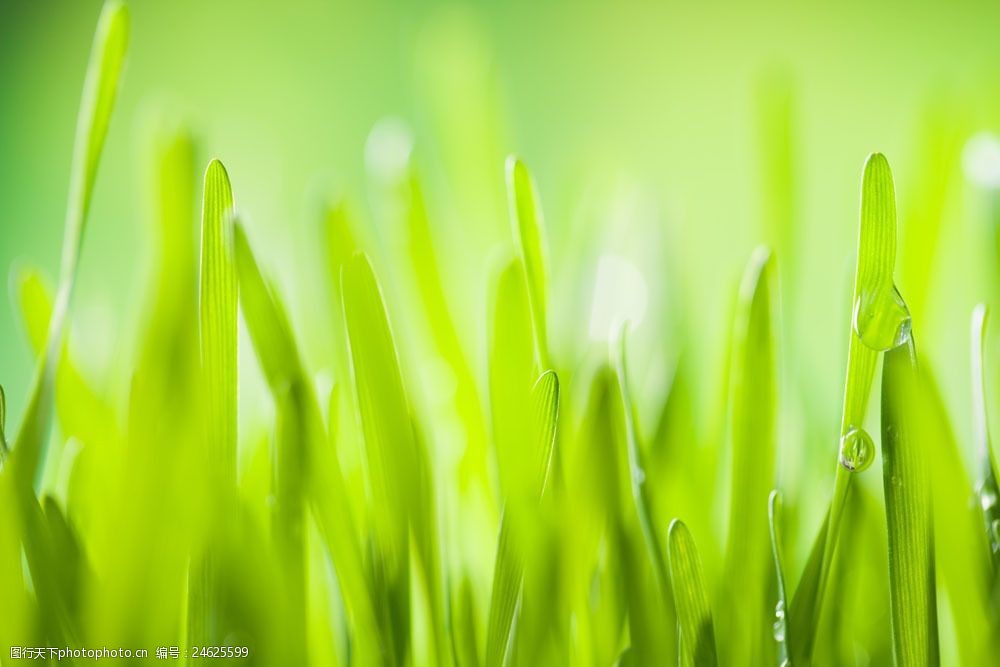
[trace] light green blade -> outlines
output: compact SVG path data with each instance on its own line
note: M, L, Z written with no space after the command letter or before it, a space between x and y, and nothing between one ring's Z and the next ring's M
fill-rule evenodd
M546 281L543 220L533 180L524 163L512 155L506 164L508 199L514 235L525 270L535 338L536 351L539 367L549 368L546 310Z
M220 161L212 160L205 172L202 223L200 285L200 346L206 393L208 418L208 443L207 463L210 475L216 475L217 491L224 497L235 493L237 425L237 330L238 286L234 254L233 226L234 202L228 174Z
M522 261L514 259L501 270L497 283L491 321L489 348L489 379L491 415L495 451L502 495L508 496L525 496L531 473L528 464L534 460L529 448L531 442L524 416L529 413L529 391L535 378L531 315Z
M974 427L981 481L979 485L979 495L995 569L1000 570L1000 535L997 528L1000 524L1000 490L998 490L998 470L992 447L988 421L985 362L986 346L986 330L990 312L984 304L979 304L972 314L971 331L973 407Z
M919 400L915 352L911 341L909 345L899 347L885 354L882 389L882 451L889 552L889 576L894 662L899 667L934 665L939 663L930 480L916 409Z
M410 165L406 172L408 177L406 191L408 243L407 248L418 290L436 352L446 361L455 377L456 385L454 396L455 408L462 422L466 437L465 463L484 484L488 483L485 419L475 378L467 358L449 305L436 251L421 182L414 166Z
M31 485L40 469L51 409L53 377L63 338L63 329L69 308L78 264L85 224L98 166L126 53L129 34L129 15L127 7L120 2L110 1L104 7L98 22L87 70L79 114L74 149L59 282L53 313L49 323L45 354L39 362L31 395L14 447L11 467L15 469L12 473L22 486Z
M732 416L732 486L729 520L729 532L723 585L726 599L740 600L739 606L727 605L727 612L720 616L720 625L727 639L725 651L759 664L770 662L764 656L773 654L766 630L771 607L769 596L771 575L767 510L768 497L774 479L777 417L775 293L773 256L767 248L761 247L754 252L744 276L740 291L740 305L736 324L731 386Z
M549 369L539 377L530 393L530 424L534 452L530 454L532 475L529 498L509 498L501 517L492 589L487 635L486 667L496 667L503 664L513 639L512 632L515 626L523 582L525 564L530 558L531 530L525 523L537 521L538 506L546 489L556 436L559 406L559 384L557 374Z
M408 651L409 635L409 536L411 521L417 537L427 532L419 513L419 461L397 355L379 285L366 255L358 253L343 267L341 282L354 381L368 464L374 537L376 590L381 588L384 606L381 615L391 632L396 659L402 660Z
M485 667L499 667L504 664L509 647L512 641L512 630L520 599L524 568L523 558L512 534L510 514L506 509L502 511L494 570L487 633L486 654Z
M791 624L789 619L790 601L787 594L784 551L782 539L782 504L781 493L777 490L773 490L769 496L768 507L770 534L774 564L778 599L775 608L775 621L773 627L773 636L778 645L777 662L779 666L787 664L793 652L791 648L792 642Z
M636 409L633 403L629 386L626 358L626 346L627 324L621 330L617 349L612 352L615 361L621 393L628 459L629 473L632 496L639 524L658 585L665 599L669 599L667 565L660 542L656 532L646 475L642 460L642 452L639 442Z
M941 396L930 370L926 364L920 367L921 392L919 409L922 416L920 427L928 443L935 443L928 448L933 496L935 563L951 613L958 653L964 664L985 664L1000 651L1000 638L996 616L991 609L991 587L994 578L987 533L984 529L982 506L975 494ZM973 382L981 386L980 379L974 372ZM973 345L973 355L978 346ZM980 328L973 326L974 333Z
M680 629L680 666L710 667L717 664L714 627L700 559L692 536L682 521L675 519L668 529L668 550L670 581L677 612L677 619Z
M879 353L903 343L909 338L911 321L905 305L895 289L892 278L896 252L896 213L893 177L887 161L883 154L873 153L866 161L862 177L860 221L856 271L852 305L852 318L840 435L842 441L851 432L871 439L862 431ZM800 653L793 657L793 663L810 662L817 623L839 535L841 517L852 475L843 465L838 465L833 496L827 517L814 541L812 554L823 554L818 569L815 589L804 590L800 602L798 589L793 602L793 615L801 637L795 647Z

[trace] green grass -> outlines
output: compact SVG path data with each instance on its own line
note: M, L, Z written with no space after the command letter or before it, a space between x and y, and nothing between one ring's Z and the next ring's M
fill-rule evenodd
M249 212L239 210L240 180L214 159L203 172L200 235L194 218L199 192L195 142L187 129L167 121L154 128L150 198L155 240L151 276L119 393L93 381L86 351L73 344L69 313L90 201L128 42L128 11L109 2L99 20L79 115L60 278L54 291L42 272L24 265L14 272L14 297L37 370L31 387L0 387L0 662L8 665L8 646L249 647L252 665L689 665L990 664L1000 650L1000 509L990 413L995 384L986 306L973 311L970 414L949 414L896 278L926 313L928 284L897 249L896 189L888 159L874 152L862 166L855 279L850 302L832 304L850 323L839 430L815 442L789 426L795 391L836 378L812 378L796 364L809 346L782 326L790 269L808 270L796 253L795 203L786 192L795 176L786 83L765 90L763 138L775 148L762 165L772 244L749 255L715 379L703 377L684 349L662 371L637 339L674 340L654 323L620 322L609 348L586 344L587 323L563 320L558 266L551 264L542 210L544 191L520 158L505 165L512 232L497 263L480 271L493 286L473 317L486 341L480 350L453 304L453 258L442 250L418 161L409 156L388 185L401 224L381 237L363 225L343 200L325 201L312 231L325 263L326 284L306 286L307 301L331 326L314 331L293 315L270 246L256 239ZM930 213L899 226L933 240L943 188L927 169L918 175ZM16 430L7 416L5 390L28 398ZM934 242L910 241L909 257L927 263ZM958 441L956 419L972 420L975 443ZM242 429L241 411L253 411L265 430ZM694 394L713 396L712 410L694 410ZM260 383L262 407L239 392ZM328 347L325 357L310 349L317 338ZM700 322L677 325L698 336ZM240 348L241 320L251 346Z

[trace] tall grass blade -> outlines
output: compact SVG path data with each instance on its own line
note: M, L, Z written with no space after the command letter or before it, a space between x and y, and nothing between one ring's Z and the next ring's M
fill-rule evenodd
M104 5L99 19L86 74L77 125L65 226L59 283L52 317L49 323L45 353L39 362L31 395L13 450L20 453L12 454L11 473L23 487L32 484L40 468L51 408L55 366L63 342L63 329L69 308L78 265L83 235L100 157L108 127L126 54L129 34L129 13L126 5L113 0Z
M684 666L710 667L717 664L714 627L700 559L692 536L682 521L674 519L668 529L668 550L670 573L670 580L677 611L677 618L680 629L680 664Z
M729 521L729 533L723 586L728 600L740 600L739 605L727 605L727 612L720 617L727 638L726 651L756 663L766 662L763 656L771 653L766 629L771 606L768 593L771 579L767 508L768 497L774 480L777 412L775 297L773 283L774 261L769 249L762 247L755 251L746 270L740 290L740 307L735 329L735 349L732 368L732 487Z
M342 289L354 380L367 457L372 494L376 587L384 586L385 597L375 599L387 603L383 617L392 629L396 659L402 659L409 649L409 533L414 533L425 585L436 596L440 590L440 575L431 482L427 454L415 436L413 423L402 381L398 358L380 288L367 256L358 253L344 266L342 272ZM432 614L436 632L443 626L443 611L438 601L432 600ZM435 650L439 652L448 649L439 639Z
M790 658L793 653L791 648L792 642L792 636L790 618L790 601L787 590L784 553L781 530L782 522L782 497L779 491L773 490L769 496L768 507L770 534L774 564L778 599L775 609L774 638L778 645L777 660L778 665L789 664Z
M543 369L549 367L548 342L546 311L546 281L543 220L534 182L524 163L512 155L507 161L506 168L509 207L514 230L514 235L524 267L530 303L538 365Z
M233 228L234 200L228 175L221 161L212 160L205 173L202 219L200 286L200 345L208 408L208 441L207 463L210 471L216 475L217 490L223 498L235 494L237 421L237 332L238 284L235 265Z
M989 552L988 535L983 529L983 513L949 420L940 392L927 364L920 366L920 401L918 408L923 417L919 424L926 442L935 444L928 449L933 495L935 564L946 599L956 621L954 625L958 653L964 664L986 664L1000 649L1000 634L997 630L997 620L991 609L991 586L993 570ZM981 386L980 377L973 371L973 384ZM973 326L974 337L980 328ZM977 347L974 343L972 349L975 356ZM946 663L949 657L943 654L942 658Z
M899 667L939 664L939 660L930 482L926 458L914 412L919 400L915 351L911 340L908 345L900 346L886 354L884 359L882 395L882 444L885 499L888 530L890 595L894 662Z
M524 416L529 413L529 392L536 375L534 371L534 348L529 300L523 265L520 259L513 259L502 270L497 281L494 304L491 317L489 348L489 383L492 429L501 490L504 495L524 495L530 471L524 472L528 462L533 460Z
M649 557L653 566L658 586L665 599L669 599L667 565L661 544L656 532L651 501L643 463L638 431L636 409L633 403L628 383L626 351L627 324L620 331L618 347L613 352L621 393L628 459L630 484L636 512Z
M978 461L981 478L978 489L987 534L995 570L1000 572L1000 504L1000 489L998 489L998 479L1000 475L992 448L987 414L985 361L986 345L986 330L990 312L984 304L978 304L973 312L971 326L973 419Z
M840 435L842 444L852 431L870 438L862 431L879 353L908 341L911 323L909 313L894 287L893 274L896 252L896 212L893 178L888 162L881 153L873 153L868 157L863 170L857 264L852 305L852 318ZM792 660L799 663L811 660L818 618L838 541L842 514L853 472L838 464L833 496L827 518L815 540L812 553L816 554L821 543L822 555L815 591L806 592L800 603L798 591L793 602L797 627L801 628L801 639L796 648L801 653ZM805 602L811 599L813 608L809 609Z
M512 634L520 604L525 567L529 559L530 530L525 524L533 521L546 488L554 449L559 406L559 382L555 373L550 370L542 374L536 382L530 394L530 414L533 451L529 456L531 474L526 497L509 497L501 518L487 632L486 667L497 667L504 664L513 640Z

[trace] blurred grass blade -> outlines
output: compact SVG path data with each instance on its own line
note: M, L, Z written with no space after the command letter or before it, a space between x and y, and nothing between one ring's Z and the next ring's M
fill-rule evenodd
M985 525L986 534L989 542L995 571L1000 572L1000 532L997 528L1000 524L1000 490L998 486L998 470L992 447L989 429L986 396L986 374L985 370L986 330L989 317L988 308L983 304L978 304L973 312L971 326L973 422L981 479L978 489Z
M613 350L621 393L628 459L629 475L633 501L650 560L653 566L658 586L665 599L669 599L667 565L659 539L656 532L651 502L643 463L638 431L636 410L632 401L628 381L626 354L626 341L628 329L627 323L621 328L617 350Z
M70 188L65 225L59 284L52 316L49 322L45 354L39 362L30 399L13 449L12 474L23 487L32 484L40 468L50 416L54 368L62 346L64 325L68 312L78 265L84 229L100 157L115 100L120 76L126 53L129 33L129 14L126 5L113 0L104 5L98 22L87 70L78 118L71 172Z
M894 662L899 667L939 664L930 481L919 427L915 428L918 404L916 359L912 341L907 345L898 347L886 354L884 359L882 397L882 445L885 500L888 530L889 576Z
M790 601L787 593L785 571L785 562L781 532L782 516L782 500L780 491L773 490L769 496L768 509L770 532L777 588L778 599L775 610L774 638L778 645L777 665L783 665L790 664L792 637L790 626Z
M553 457L559 409L559 382L555 371L547 370L539 377L531 391L531 414L533 439L535 444L533 485L531 489L534 498L540 499L545 490Z
M534 355L530 307L523 265L520 259L512 259L500 273L497 283L491 321L489 348L489 381L491 416L495 453L502 495L518 494L517 487L523 483L522 467L534 458L528 448L532 442L526 431L526 421L523 416L529 413L528 395L534 378Z
M919 409L923 417L920 423L926 442L935 443L928 451L933 493L935 563L951 614L961 621L954 623L958 654L964 664L987 664L1000 650L1000 627L991 608L991 589L994 576L989 552L988 535L984 528L981 502L974 495L973 487L937 385L927 365L920 366L921 392ZM973 382L981 386L980 379L974 372ZM971 347L975 355L977 346Z
M234 202L228 174L220 161L212 160L205 173L202 224L200 298L200 347L208 407L208 445L207 462L210 473L216 475L216 490L224 499L235 493L237 422L237 332L238 286L235 265L233 231Z
M531 311L538 364L543 369L549 367L548 342L546 311L546 281L543 220L534 182L524 163L512 155L506 163L508 197L515 238L524 267Z
M381 616L391 629L396 660L402 660L409 650L409 537L411 529L416 541L424 583L432 595L431 608L436 653L446 651L448 647L442 640L443 611L439 599L440 577L434 507L427 454L417 441L400 370L398 357L380 287L366 255L358 253L342 269L342 289L353 375L366 451L372 495L376 586L376 601L387 602Z
M694 541L689 531L682 521L675 519L668 529L668 550L671 585L676 606L678 623L680 627L680 666L710 667L717 664L715 640L712 617L700 561Z
M487 630L486 658L485 663L486 667L499 667L505 664L508 648L512 640L511 634L517 609L520 599L524 568L523 557L513 540L510 514L505 507L501 517L491 594L490 609Z
M760 247L753 254L741 284L739 313L735 328L735 349L732 368L732 488L729 519L729 533L723 585L727 599L741 599L740 609L727 605L726 614L720 615L720 625L727 639L725 650L759 664L766 662L763 656L772 654L768 635L760 630L766 628L771 606L768 593L771 579L767 510L768 497L774 480L777 406L776 365L776 324L774 315L773 258L767 247Z
M70 353L68 340L64 340L61 353L55 363L55 395L56 413L63 439L76 438L86 445L101 445L112 449L122 438L114 407L94 389L83 375L74 357ZM21 316L31 346L36 355L44 354L46 335L53 310L53 296L47 283L36 269L24 267L17 277L17 292Z
M448 301L431 233L431 228L421 183L414 166L408 167L407 210L408 249L419 293L436 351L447 363L454 375L457 386L454 393L455 409L461 419L466 435L465 463L486 485L488 478L485 419L475 378L465 353Z
M530 394L531 426L534 451L530 456L531 468L530 486L526 490L529 496L509 498L501 517L491 597L487 636L486 667L497 667L505 663L509 647L513 641L512 630L516 623L517 612L520 602L525 564L528 558L527 522L537 521L537 509L545 491L553 454L559 410L559 382L555 372L548 370L539 377Z

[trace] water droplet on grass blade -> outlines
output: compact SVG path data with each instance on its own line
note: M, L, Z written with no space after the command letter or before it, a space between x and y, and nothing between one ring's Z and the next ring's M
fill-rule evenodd
M784 605L783 601L779 600L775 608L775 617L776 619L773 625L773 634L775 641L782 642L785 640L786 626Z
M840 444L840 464L850 472L861 472L867 469L874 460L875 448L872 438L864 429L851 427L841 439Z
M904 344L910 339L912 323L910 312L898 291L893 285L892 290L859 295L854 307L853 320L853 327L856 334L863 343L872 350L883 352Z

